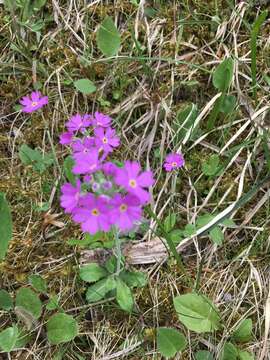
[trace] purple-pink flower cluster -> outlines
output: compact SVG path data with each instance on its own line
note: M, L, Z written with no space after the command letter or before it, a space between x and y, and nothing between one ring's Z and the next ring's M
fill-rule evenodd
M131 230L135 224L141 220L143 206L150 201L149 187L155 182L151 171L142 171L139 163L135 161L126 161L121 168L112 161L108 161L108 157L120 144L120 140L115 131L111 126L111 117L95 111L94 116L86 114L82 115L78 114L72 116L66 124L67 131L60 136L60 144L71 147L74 164L72 171L76 178L76 184L66 183L61 187L61 205L67 213L71 214L73 220L81 225L82 231L93 234L99 231L109 232L114 226L123 231Z

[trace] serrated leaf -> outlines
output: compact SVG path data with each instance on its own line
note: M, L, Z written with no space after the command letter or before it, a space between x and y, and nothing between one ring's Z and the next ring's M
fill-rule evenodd
M184 350L187 344L187 341L184 335L175 329L171 328L159 328L157 331L157 346L158 350L163 356L167 358L171 358L175 356L177 352L182 351Z
M250 353L247 351L239 351L238 355L239 359L240 360L255 360L254 356Z
M247 342L251 340L252 336L252 321L249 317L248 319L244 319L239 325L232 335L233 339L237 342Z
M78 334L78 325L76 321L72 316L63 313L60 313L53 315L48 321L46 325L48 340L51 344L55 345L68 342L74 339Z
M204 296L193 293L188 293L190 294L181 295L174 298L174 306L177 313L180 321L190 330L194 331L198 333L208 332L220 329L220 316L218 310L211 301L211 300Z
M37 292L46 293L47 291L47 285L45 280L39 275L33 274L34 275L30 275L28 279L29 279L29 282L35 290L39 291Z
M0 225L0 235L1 233L0 240L0 261L4 259L7 251L9 243L12 238L12 221L10 209L7 201L4 194L0 192L0 220L1 218Z
M96 87L93 82L88 79L80 79L76 81L74 81L74 85L78 91L82 92L82 93L87 95L88 94L94 93L96 91Z
M222 245L222 244L224 240L224 235L221 229L217 226L214 227L214 228L210 230L209 235L212 241L217 245Z
M13 309L12 308L13 306L13 302L11 297L7 291L3 289L1 289L0 292L0 309L7 310Z
M124 311L131 312L133 308L134 303L132 293L129 287L119 278L117 278L116 281L116 299L119 305Z
M220 63L215 70L213 76L213 84L215 88L222 92L226 91L229 87L231 83L233 75L234 62L231 58L227 58Z
M198 351L195 355L195 360L214 360L213 355L208 351L205 350L202 350Z
M87 282L95 282L103 278L107 275L108 275L107 271L102 267L95 263L90 263L92 264L85 265L80 268L79 274L81 279Z
M238 351L237 349L232 343L228 342L224 345L222 352L221 360L237 360L238 355Z
M37 319L40 317L42 310L42 304L38 296L35 292L28 288L20 288L17 293L16 296L16 305L17 307L21 307L31 314L32 314L35 319Z
M12 326L0 332L0 348L5 352L10 352L14 347L16 343L18 336L18 330L17 326Z
M102 53L106 56L110 57L111 56L116 55L120 47L121 42L121 38L117 28L116 27L111 17L107 16L101 23L97 32L97 43L98 47Z
M116 287L116 283L113 277L109 277L99 281L93 285L89 287L86 293L86 298L88 302L95 302L100 300L103 299L108 292L114 290Z

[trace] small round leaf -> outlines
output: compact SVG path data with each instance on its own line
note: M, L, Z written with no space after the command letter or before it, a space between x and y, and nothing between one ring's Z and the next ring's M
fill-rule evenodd
M50 343L55 345L57 344L64 343L68 342L72 340L77 336L78 332L78 325L76 321L72 316L63 313L59 313L54 315L49 319L49 320L46 326L48 339Z

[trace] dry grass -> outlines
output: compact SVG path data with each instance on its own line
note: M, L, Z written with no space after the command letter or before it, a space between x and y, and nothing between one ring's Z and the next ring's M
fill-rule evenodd
M80 326L80 336L73 342L57 348L49 345L43 333L46 313L37 324L29 346L10 355L0 354L1 359L61 359L53 356L63 351L63 359L89 359L98 360L121 359L161 359L155 347L155 329L159 326L172 326L180 329L188 337L188 346L185 352L174 359L193 359L197 349L213 350L217 359L223 344L242 319L250 316L253 321L253 339L242 347L254 353L256 360L270 359L269 344L270 307L269 302L269 183L264 184L250 201L237 209L232 205L269 172L266 157L269 148L268 137L269 84L263 78L264 74L269 76L269 19L263 27L257 42L258 105L252 99L250 63L250 28L262 6L251 2L213 1L136 1L121 0L109 1L65 1L53 0L47 2L45 12L53 18L41 32L40 39L32 32L19 26L0 5L0 74L2 83L0 90L0 157L1 167L0 190L6 193L12 210L14 225L14 234L7 258L0 266L2 275L1 286L13 294L21 286L26 285L28 276L33 273L40 274L47 280L50 294L57 294L61 307L78 319ZM178 321L171 301L174 295L188 292L183 277L172 260L160 265L141 266L149 275L149 284L135 293L137 313L129 316L122 312L111 302L102 302L93 306L85 304L83 284L77 279L76 272L81 250L67 245L67 239L80 236L80 232L62 212L59 206L59 187L61 180L61 165L68 152L58 145L58 138L68 117L75 112L91 112L95 109L111 114L124 143L116 156L120 159L139 159L145 166L154 169L156 181L153 191L152 208L161 220L172 210L178 215L177 227L182 228L206 212L221 216L222 211L231 215L238 227L225 230L225 242L220 248L212 244L205 234L198 233L191 238L186 238L179 247L187 270L194 280L202 262L200 291L212 299L221 311L224 329L216 334L197 335L186 330ZM214 130L208 131L206 125L208 115L219 97L211 82L211 71L229 54L235 59L235 71L230 93L238 98L238 108L229 116L219 116ZM105 15L112 15L122 35L122 46L120 56L108 60L100 55L95 42L95 31ZM18 156L18 148L25 143L46 152L55 151L58 163L41 176L22 164ZM42 112L27 117L13 108L20 97L28 93L36 81L41 82L43 92L49 95L50 105ZM192 103L198 105L199 113L195 123L201 129L195 139L186 134L183 141L177 142L175 125L178 111ZM179 175L165 175L162 169L163 158L171 150L181 150L185 155L186 167ZM94 81L98 89L95 94L86 97L77 93L68 81L87 76ZM218 177L209 178L202 174L201 165L213 154L219 154L224 167ZM52 221L51 215L34 209L42 203L49 203L50 214L58 214L56 220L64 223L64 227ZM0 320L3 328L15 321L12 315L0 311ZM139 51L134 44L134 37L142 47ZM151 241L151 233L146 233L144 240ZM156 8L152 17L149 8Z

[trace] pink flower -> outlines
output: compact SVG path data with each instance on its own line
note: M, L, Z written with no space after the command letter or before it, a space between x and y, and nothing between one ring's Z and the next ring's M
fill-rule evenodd
M110 229L110 223L108 214L109 210L106 201L100 197L96 197L92 194L87 194L80 200L79 207L75 208L73 212L73 220L81 224L82 231L87 232L91 234L95 234L99 231L103 231L108 232Z
M113 148L118 147L120 143L120 140L118 136L116 136L116 131L110 127L109 127L105 129L101 127L97 127L94 131L95 137L95 143L98 148L103 150L105 153L109 153L113 151Z
M62 194L60 198L61 204L61 205L65 210L66 213L71 213L78 204L80 197L81 185L80 180L76 180L76 186L71 185L73 184L67 183L63 184L61 188L61 192Z
M126 161L123 168L118 168L116 172L115 179L116 184L121 186L125 188L128 192L138 197L142 204L147 203L150 199L149 192L144 189L151 186L154 182L153 176L151 171L147 171L140 173L141 168L138 162Z
M77 115L73 115L66 124L66 126L69 132L77 132L75 131L85 132L86 128L91 125L90 115L86 114L85 115L75 114Z
M105 128L110 126L111 122L111 118L108 116L98 112L95 112L94 117L92 120L92 125L96 127L103 127Z
M164 167L167 172L174 171L172 170L180 168L185 165L184 164L185 162L182 154L174 153L168 154L165 160Z
M110 219L113 225L117 225L119 229L124 231L132 229L136 221L141 220L142 210L140 206L140 202L138 198L132 195L121 196L120 194L116 194L110 203L113 207L110 213Z
M96 172L100 167L99 157L99 153L97 149L95 148L91 148L88 153L82 154L84 153L80 153L80 156L77 156L73 155L73 157L75 161L75 165L72 170L74 174L85 174L89 173L90 174Z
M48 98L47 96L43 96L39 91L35 91L31 93L30 96L25 96L20 100L20 104L24 107L22 107L22 112L29 113L31 113L41 108L45 105L48 104Z
M60 135L60 144L65 145L70 145L72 143L73 137L73 133L67 132L66 132Z
M118 168L114 163L110 162L107 162L103 164L102 169L105 175L110 176L114 176L116 173Z
M79 160L79 159L84 157L85 155L90 153L95 145L94 138L90 137L86 137L82 140L84 141L78 140L76 140L71 146L73 150L74 154L74 156L73 156L75 160Z

